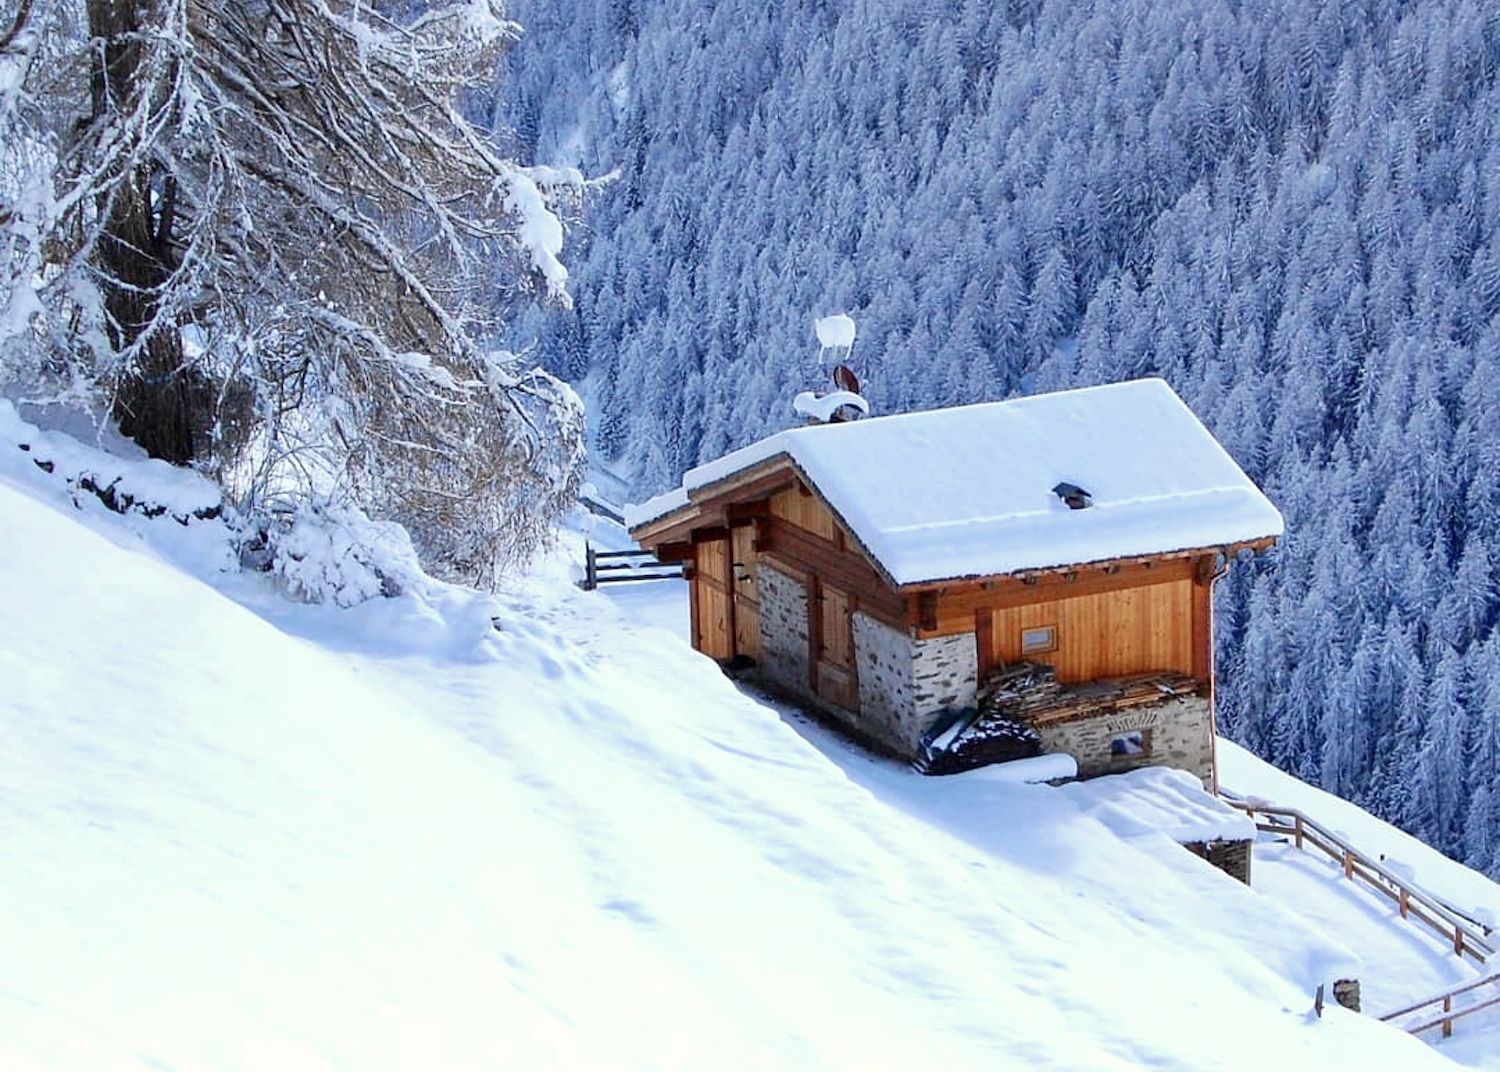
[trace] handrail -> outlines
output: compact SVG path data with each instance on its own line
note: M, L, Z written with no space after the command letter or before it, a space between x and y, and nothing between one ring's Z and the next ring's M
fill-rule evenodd
M1455 1010L1453 1006L1454 998L1486 986L1500 983L1500 974L1495 974L1459 986L1412 1005L1384 1014L1378 1018L1383 1022L1389 1022L1441 1003L1443 1015L1406 1029L1411 1034L1419 1034L1436 1027L1441 1027L1444 1038L1451 1036L1455 1021L1471 1014L1500 1004L1500 995Z
M1230 805L1245 812L1254 820L1263 815L1267 821L1255 823L1258 830L1291 837L1298 848L1314 847L1340 864L1347 879L1363 881L1373 889L1395 901L1403 918L1417 920L1452 944L1453 952L1461 958L1467 956L1482 966L1495 951L1486 934L1482 935L1467 923L1464 918L1440 899L1387 869L1299 810L1250 801L1222 788L1219 795Z
M625 581L638 581L682 578L684 574L681 563L660 561L652 552L643 550L613 551L598 551L590 544L586 544L585 575L578 585L586 590L594 590L601 584Z

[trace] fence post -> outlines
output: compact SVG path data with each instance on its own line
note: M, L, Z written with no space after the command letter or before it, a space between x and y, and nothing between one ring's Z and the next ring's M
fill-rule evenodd
M1442 1033L1444 1037L1451 1037L1452 1031L1452 1019L1446 1016L1442 1025ZM1451 1013L1452 1009L1452 993L1445 995L1443 999L1443 1010L1445 1014Z
M586 542L586 565L585 590L595 590L597 586L597 564L596 553L591 543Z
M1301 814L1295 815L1294 839L1295 845L1298 849L1303 849L1304 829L1304 821Z
M1464 933L1461 927L1454 923L1454 949L1456 954L1462 959L1465 947L1464 938Z
M1352 880L1353 876L1353 855L1351 850L1346 847L1343 853L1343 866L1346 879Z
M1400 914L1403 919L1408 917L1409 907L1409 892L1406 887L1402 886L1399 889L1399 906Z

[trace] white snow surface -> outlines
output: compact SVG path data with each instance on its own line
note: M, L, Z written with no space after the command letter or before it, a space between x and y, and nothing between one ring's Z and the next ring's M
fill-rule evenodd
M856 323L848 314L835 314L815 320L815 331L821 348L853 348L856 336Z
M1070 784L1061 788L1085 812L1124 838L1163 834L1179 843L1252 840L1256 835L1256 827L1246 814L1233 808L1205 790L1201 782L1189 772L1165 767L1153 766Z
M1050 788L922 778L890 767L868 781L831 761L672 634L625 620L605 596L574 591L559 561L496 599L444 585L347 609L289 603L261 578L223 571L221 524L120 517L67 488L0 436L0 812L6 866L0 899L0 1069L814 1068L1251 1069L1451 1067L1421 1043L1342 1009L1310 1014L1313 987L1346 968L1347 954L1176 848L1166 856L1117 837ZM945 810L969 816L972 837L954 835L933 818Z
M946 777L961 778L968 780L997 782L1008 784L1037 784L1076 777L1078 771L1076 759L1067 753L1048 753L989 765Z
M798 466L897 585L1064 566L1257 540L1282 534L1282 516L1164 381L1154 378L1024 398L783 431L686 473L681 487L625 511L631 529L665 516L711 485L762 462L785 454ZM1093 506L1072 511L1050 490L1061 481L1076 483L1092 494Z
M869 414L869 404L861 395L852 392L840 390L821 395L810 391L799 392L793 399L793 409L795 413L814 419L821 423L827 423L840 408L848 405L864 414Z

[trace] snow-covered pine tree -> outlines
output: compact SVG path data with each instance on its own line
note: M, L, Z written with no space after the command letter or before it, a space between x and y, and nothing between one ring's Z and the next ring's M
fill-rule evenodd
M83 385L102 393L122 428L154 455L176 463L209 462L239 496L343 492L372 512L406 522L430 563L478 580L535 544L570 497L582 455L576 398L560 382L497 348L498 317L510 292L532 286L566 302L557 199L577 197L583 185L576 170L526 169L497 151L463 113L465 93L489 77L498 51L516 32L493 0L409 6L334 0L23 0L0 6L6 54L0 151L5 259L0 279L10 310L0 334L0 375Z

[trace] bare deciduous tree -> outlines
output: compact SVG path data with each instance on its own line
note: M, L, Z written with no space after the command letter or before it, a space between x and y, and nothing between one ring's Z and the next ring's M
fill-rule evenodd
M566 302L558 202L579 197L584 184L577 172L523 167L501 155L461 112L463 95L491 74L496 53L515 33L492 0L435 3L410 18L359 0L25 0L10 5L0 45L0 205L8 315L0 326L0 367L102 390L123 430L156 457L208 465L241 497L344 492L372 511L407 523L429 558L476 580L534 543L573 494L581 457L581 420L573 394L552 377L495 348L498 314L514 290L535 286Z

